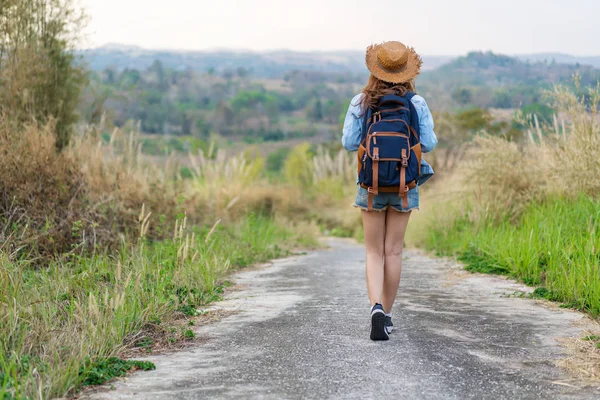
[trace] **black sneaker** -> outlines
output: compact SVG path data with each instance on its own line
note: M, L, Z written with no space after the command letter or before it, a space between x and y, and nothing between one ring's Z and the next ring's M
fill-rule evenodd
M390 334L393 330L393 324L391 316L386 316L385 323L385 327L388 334Z
M386 317L385 313L381 304L377 304L372 307L371 314L371 332L370 336L371 340L389 340L389 336L385 326L386 321Z

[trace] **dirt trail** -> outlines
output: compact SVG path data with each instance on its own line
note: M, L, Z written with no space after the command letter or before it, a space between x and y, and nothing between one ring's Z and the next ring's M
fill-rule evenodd
M157 366L156 371L141 373L113 384L114 390L102 389L84 396L89 399L189 399L212 398L308 399L340 398L349 399L383 398L410 399L564 399L600 398L600 388L572 381L565 372L554 364L565 355L556 338L581 336L585 317L579 313L542 305L535 301L504 295L530 289L498 277L466 274L451 264L411 251L406 252L405 269L398 301L394 310L395 329L389 342L371 342L368 338L368 310L364 273L364 248L349 241L332 240L330 249L275 262L269 267L237 274L233 280L247 289L234 292L215 307L237 312L217 323L199 328L197 334L208 339L197 346L178 353L149 357Z

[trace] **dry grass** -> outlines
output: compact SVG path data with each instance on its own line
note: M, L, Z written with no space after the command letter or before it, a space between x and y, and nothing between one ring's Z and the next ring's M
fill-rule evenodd
M55 149L54 127L52 123L40 128L36 125L30 125L16 132L14 126L5 120L0 119L0 151L2 158L0 165L0 215L2 219L0 238L10 252L20 252L31 251L39 255L48 256L65 253L80 253L98 248L113 247L120 243L119 233L129 237L136 237L139 211L144 204L157 215L173 217L176 209L177 193L182 189L174 177L173 168L142 163L135 133L124 135L116 130L110 143L105 143L95 138L92 131L74 140L68 148L58 154ZM153 224L147 235L152 238L164 236L157 232Z
M466 154L457 170L464 179L455 183L469 194L461 199L466 204L469 200L473 206L471 214L488 217L502 218L508 215L513 217L518 216L530 203L558 196L573 198L583 193L590 196L597 196L600 190L600 126L597 122L598 103L600 98L598 88L592 88L587 92L579 95L564 88L557 87L549 96L553 99L554 105L569 122L555 118L554 123L549 125L541 125L535 117L535 123L529 130L525 140L519 141L510 140L505 138L482 135L476 138L475 143ZM440 190L436 188L439 197Z
M314 222L329 231L336 229L335 233L350 236L354 235L360 228L360 214L350 206L354 198L356 178L355 166L353 157L343 150L332 154L321 148L313 155L309 144L300 144L293 149L286 161L283 173L286 178L285 182L272 183L264 176L264 160L256 154L243 153L236 156L227 156L226 152L220 151L213 157L201 154L190 157L194 179L186 197L191 206L205 211L213 218L222 220L226 223L234 221L245 215L254 214L273 216L298 229L315 232Z
M588 338L598 337L598 329L594 332L590 331L586 332L584 338L571 338L559 340L560 342L568 351L571 354L558 362L559 366L567 369L575 378L586 381L600 382L600 351L596 340L591 340Z
M227 225L251 214L274 216L297 225L313 220L328 230L340 225L344 231L354 232L358 220L352 217L350 205L354 195L354 161L344 150L332 155L323 150L311 155L309 146L302 144L293 150L285 166L286 183L270 183L264 173L264 159L257 154L244 153L231 157L222 151L206 156L202 153L188 157L194 179L184 179L179 175L180 162L172 157L157 163L142 156L138 130L114 130L109 142L99 139L103 127L91 128L84 134L73 139L69 147L56 154L52 123L43 128L33 125L16 132L13 126L0 119L0 149L3 159L0 169L0 213L2 220L0 238L8 251L21 253L30 251L42 256L70 253L80 254L119 246L123 239L136 239L139 225L138 216L142 206L151 213L146 234L152 240L168 237L170 231L164 228L164 221L171 221L186 211L192 224L211 224L220 219Z

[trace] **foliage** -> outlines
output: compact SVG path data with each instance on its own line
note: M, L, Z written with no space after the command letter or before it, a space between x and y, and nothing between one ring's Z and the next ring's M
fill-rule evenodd
M218 150L218 146L212 141L203 140L192 136L161 136L149 135L139 139L141 146L141 152L145 154L154 155L169 155L174 152L186 154L190 153L194 154L201 152L205 155L213 154Z
M86 90L80 112L91 122L96 122L100 115L105 114L108 121L122 128L129 120L140 121L142 133L193 136L206 140L213 131L227 137L242 138L248 142L275 141L314 135L313 123L321 123L330 133L337 129L337 122L344 99L351 97L355 94L351 85L326 85L319 80L306 82L300 86L295 78L287 81L254 80L245 75L234 74L226 77L200 71L165 68L160 61L156 61L145 70L117 69L109 68L93 73L91 85ZM291 126L299 116L307 120L300 126Z
M489 111L476 108L473 108L457 113L453 118L459 130L473 134L483 131L493 134L499 133L505 126L501 123L495 122L493 117Z
M549 105L537 103L532 103L534 104L529 104L521 108L522 113L527 116L527 122L529 127L535 124L534 117L535 114L541 123L548 125L552 123L555 112L555 110L551 107Z
M301 80L301 84L327 81L336 82L342 82L352 80L360 82L364 79L366 72L364 65L364 55L363 51L351 52L320 52L312 53L308 52L294 53L292 57L289 50L271 51L267 54L259 54L249 51L226 51L222 50L208 51L191 51L187 52L163 50L148 50L133 46L113 46L109 45L84 52L92 68L99 71L116 66L126 65L137 70L144 70L151 66L157 59L168 69L186 68L233 80L243 78Z
M110 358L98 360L88 366L83 366L80 370L80 375L83 379L82 386L99 385L109 381L116 377L122 377L127 375L127 373L135 369L146 371L153 370L156 368L154 364L147 361L125 360L115 357L110 357Z
M136 69L119 69L115 66L96 69L92 77L92 83L86 91L81 113L91 120L106 111L108 119L120 127L130 120L141 121L141 130L145 133L194 136L205 140L213 132L249 143L260 143L314 135L325 138L336 136L340 128L340 115L345 116L348 102L359 90L365 78L349 77L313 71L313 63L295 69L293 60L285 60L272 72L259 73L251 68L228 71L218 62L214 69L194 67L191 54L188 69L175 68L171 62L173 55L155 53L154 58L128 64L137 65ZM598 70L592 67L543 62L529 63L511 57L490 53L472 53L433 70L423 71L418 80L418 92L426 97L432 109L442 110L450 114L474 112L479 109L485 114L489 108L512 109L524 107L527 114L533 112L546 122L553 115L545 106L543 92L556 82L570 83L574 73L580 73L582 84L589 84L599 77ZM221 54L222 59L232 66L248 56ZM506 128L492 123L486 130L499 133ZM305 120L301 126L294 125L298 118ZM324 70L331 65L322 60ZM260 63L260 55L256 55L255 63ZM464 114L464 119L475 117ZM478 129L487 122L482 120ZM178 65L187 65L185 60Z
M313 181L313 167L310 162L311 158L311 147L308 142L293 148L285 162L284 170L286 181L293 185L296 185L302 187L310 187Z
M0 113L7 117L18 126L29 125L36 122L42 125L52 122L56 136L56 147L61 150L68 144L74 125L78 119L77 110L81 88L86 79L84 71L76 57L73 48L78 33L84 20L80 11L71 0L5 0L0 5L0 95Z
M273 173L279 173L283 168L286 160L291 150L289 147L282 147L270 153L267 158L266 163L266 167L268 172Z

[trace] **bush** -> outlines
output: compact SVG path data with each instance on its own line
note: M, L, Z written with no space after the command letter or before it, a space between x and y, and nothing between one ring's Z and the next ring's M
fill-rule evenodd
M285 162L284 171L286 179L290 184L306 188L311 187L313 180L313 167L311 153L311 147L309 143L304 143L293 148Z
M594 197L600 193L600 178L598 174L600 170L600 125L596 120L600 95L597 88L584 95L579 95L562 87L557 87L552 94L555 109L562 110L571 122L558 125L558 121L551 125L542 123L536 119L535 125L530 127L526 138L519 142L510 141L504 138L484 136L477 139L477 146L471 154L467 177L470 187L478 191L477 202L482 209L494 210L499 217L507 212L517 213L534 201L541 201L557 195L569 198L584 194Z
M116 133L108 144L88 134L75 140L62 153L55 153L54 123L43 126L29 125L17 130L8 121L0 119L0 153L4 154L0 168L0 241L12 251L32 251L39 255L49 256L65 253L93 251L107 247L115 247L121 242L120 234L130 238L136 238L138 234L138 217L143 205L156 214L174 217L177 211L177 183L174 178L177 171L166 169L159 173L159 166L146 165L141 162L136 135L126 138ZM148 233L150 238L159 238L163 236L152 223Z
M266 165L267 171L276 174L280 174L284 166L286 160L291 150L289 147L284 147L276 150L270 153L267 157Z

